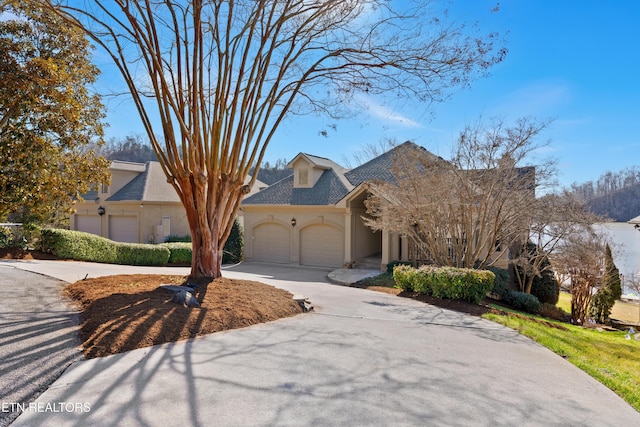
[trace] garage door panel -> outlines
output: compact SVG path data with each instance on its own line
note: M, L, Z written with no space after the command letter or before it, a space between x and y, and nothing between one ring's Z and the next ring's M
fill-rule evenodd
M76 215L75 220L75 230L94 234L99 235L101 234L101 230L100 223L101 218L99 216L89 215Z
M312 266L335 267L341 267L344 262L344 238L343 233L340 229L327 225L312 225L301 230L301 264Z
M272 223L263 224L255 228L253 233L254 243L254 261L280 263L290 263L290 233L288 229L281 225Z
M138 243L138 230L137 217L133 216L109 216L109 238L115 241L133 243Z

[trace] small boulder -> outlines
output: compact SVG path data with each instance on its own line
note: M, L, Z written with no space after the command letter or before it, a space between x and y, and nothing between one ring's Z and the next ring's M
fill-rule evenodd
M171 301L174 303L182 305L186 307L200 307L200 305L196 298L191 293L184 290L180 290L175 292L173 297Z

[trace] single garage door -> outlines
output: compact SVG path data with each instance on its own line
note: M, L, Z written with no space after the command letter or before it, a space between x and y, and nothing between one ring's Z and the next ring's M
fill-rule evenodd
M343 231L325 224L312 225L301 230L301 264L312 266L335 267L342 267L344 263L344 248Z
M137 217L133 216L109 216L109 238L112 240L121 242L138 243L138 230Z
M75 230L90 233L98 235L101 235L101 229L100 222L101 218L98 216L92 215L75 215Z
M266 223L254 228L253 236L254 240L253 244L254 256L255 261L279 263L290 263L290 234L289 229L281 225L274 223Z

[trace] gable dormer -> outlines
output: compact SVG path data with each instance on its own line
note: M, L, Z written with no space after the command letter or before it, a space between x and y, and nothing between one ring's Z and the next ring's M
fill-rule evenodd
M294 188L313 188L318 180L326 170L341 168L340 166L327 159L302 153L300 153L286 166L289 168L294 170Z

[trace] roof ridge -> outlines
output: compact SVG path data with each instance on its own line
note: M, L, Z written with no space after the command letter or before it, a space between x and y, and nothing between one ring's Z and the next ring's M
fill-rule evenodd
M141 197L142 201L148 200L147 199L147 197L151 180L149 179L152 165L153 161L147 161L145 164L145 171L142 173L144 182L143 183L143 191ZM155 162L158 163L159 165L159 162Z

